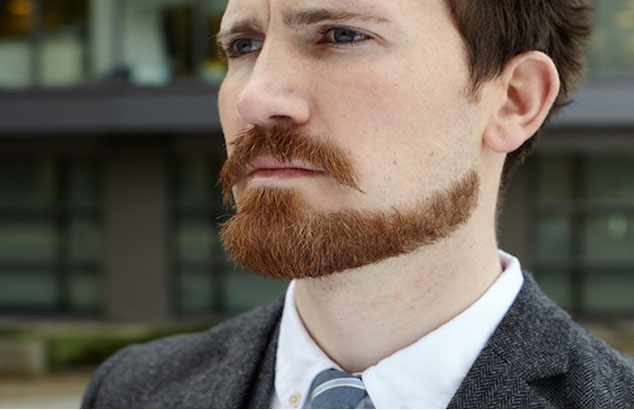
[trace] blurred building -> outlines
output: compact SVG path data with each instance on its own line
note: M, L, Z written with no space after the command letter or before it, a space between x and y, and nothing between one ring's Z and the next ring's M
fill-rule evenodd
M0 314L134 321L156 321L239 312L278 296L287 284L268 281L235 268L218 245L217 223L227 217L215 179L225 155L215 97L226 68L216 55L214 38L226 0L0 0ZM519 256L553 298L578 316L634 317L634 28L634 0L597 1L597 27L590 54L591 74L574 102L549 128L538 150L509 186L500 221L501 246Z

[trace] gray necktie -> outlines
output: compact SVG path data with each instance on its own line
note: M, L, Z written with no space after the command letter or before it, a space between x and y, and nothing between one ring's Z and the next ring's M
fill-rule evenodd
M334 369L329 369L321 372L314 379L311 386L311 408L338 409L374 408L363 383L359 377Z

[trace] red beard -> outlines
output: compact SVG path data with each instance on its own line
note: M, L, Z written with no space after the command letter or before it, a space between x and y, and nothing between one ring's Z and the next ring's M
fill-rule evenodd
M476 171L470 171L460 180L447 189L435 193L426 200L404 206L393 207L390 211L353 209L329 213L313 212L297 191L274 188L252 189L236 205L237 213L221 226L220 235L222 243L235 260L251 271L270 278L282 279L317 278L379 262L388 258L409 253L425 245L430 245L452 234L458 227L467 222L477 204L479 193L479 177ZM249 162L261 155L268 154L283 162L298 159L307 161L325 170L338 182L358 189L356 174L346 156L334 146L317 142L292 130L284 129L265 130L256 127L236 140L233 154L225 163L220 178L226 198L230 198L230 189L243 177Z

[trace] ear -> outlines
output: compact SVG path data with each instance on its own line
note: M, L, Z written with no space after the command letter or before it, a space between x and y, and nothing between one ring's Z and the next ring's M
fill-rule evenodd
M484 135L484 144L490 149L499 153L509 153L517 149L537 132L547 117L558 95L560 87L560 79L554 62L544 53L537 51L531 51L515 57L509 62L500 76L492 82L497 83L495 94L494 111Z

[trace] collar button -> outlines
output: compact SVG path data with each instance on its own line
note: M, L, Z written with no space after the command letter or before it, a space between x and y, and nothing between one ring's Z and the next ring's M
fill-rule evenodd
M299 406L301 399L301 395L298 393L293 393L289 398L288 402L291 407L296 408Z

